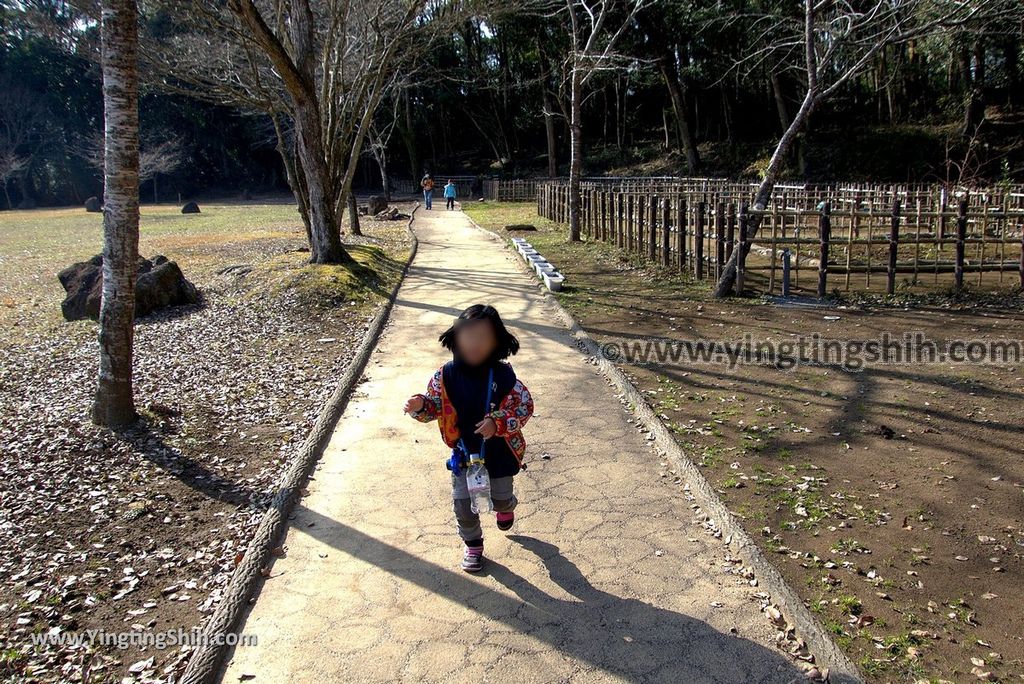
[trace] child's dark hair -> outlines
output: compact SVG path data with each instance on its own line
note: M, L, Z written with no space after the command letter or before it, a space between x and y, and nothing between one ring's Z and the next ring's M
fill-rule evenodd
M505 359L517 353L520 345L518 339L507 330L497 310L492 305L476 304L469 307L462 312L450 328L440 335L439 340L442 346L456 354L456 332L466 325L477 321L486 320L490 322L493 328L497 342L497 346L492 359L499 360Z

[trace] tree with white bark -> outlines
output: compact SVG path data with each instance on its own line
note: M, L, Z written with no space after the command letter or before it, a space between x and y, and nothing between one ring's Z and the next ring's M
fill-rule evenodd
M624 59L615 52L617 43L623 34L633 23L637 13L647 4L647 0L565 0L566 27L569 37L569 53L566 57L564 70L568 93L568 117L570 136L570 156L568 194L569 212L569 240L579 242L581 235L581 182L583 170L583 104L588 86L595 75L603 71L621 68Z
M854 78L869 68L878 54L886 48L940 32L955 32L963 27L995 22L1019 21L1022 9L1019 0L871 0L865 3L846 0L803 0L803 10L799 15L755 14L744 12L737 20L749 22L752 50L737 67L742 68L779 59L779 55L798 53L805 88L801 104L778 141L754 196L751 208L759 212L767 207L791 149L813 112ZM729 296L734 290L739 250L734 250L714 288L715 297ZM748 223L748 235L752 240L760 226L760 214L755 212Z
M138 14L135 0L103 0L101 7L101 44L104 110L104 234L101 305L99 315L99 374L92 410L93 422L108 427L121 427L135 422L132 369L135 301L139 234L139 141L137 28Z

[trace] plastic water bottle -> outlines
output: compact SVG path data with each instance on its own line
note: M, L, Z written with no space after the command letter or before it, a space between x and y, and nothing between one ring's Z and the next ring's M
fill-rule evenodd
M472 455L466 473L467 487L471 502L471 509L474 514L487 513L493 511L493 507L491 499L490 481L489 476L483 461L478 455Z

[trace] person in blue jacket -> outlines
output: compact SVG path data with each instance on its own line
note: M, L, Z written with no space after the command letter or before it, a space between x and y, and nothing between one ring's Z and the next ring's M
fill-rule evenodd
M456 186L450 178L443 189L443 194L446 200L446 208L449 210L454 210L455 199L457 196Z

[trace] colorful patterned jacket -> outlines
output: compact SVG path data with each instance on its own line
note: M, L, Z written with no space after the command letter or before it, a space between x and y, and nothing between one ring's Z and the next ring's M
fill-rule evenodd
M502 396L492 396L491 410L483 415L494 420L497 429L489 444L498 437L503 439L514 462L507 464L500 463L499 454L507 450L488 447L486 461L492 477L501 477L515 474L522 468L527 444L521 430L533 413L534 403L531 394L525 385L515 377L509 364L502 363L511 379L511 388ZM452 369L450 363L437 370L429 381L426 393L417 395L423 399L423 409L411 415L422 423L437 420L442 439L450 448L455 448L460 441L459 417L449 392L445 385L446 368Z

